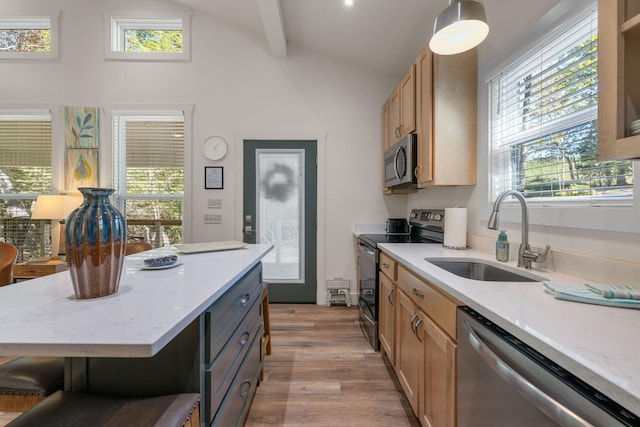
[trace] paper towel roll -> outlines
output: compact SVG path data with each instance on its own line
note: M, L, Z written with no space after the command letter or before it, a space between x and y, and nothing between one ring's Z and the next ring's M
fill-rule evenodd
M444 246L448 248L459 249L466 249L467 243L467 208L455 207L453 208L446 208L444 218Z

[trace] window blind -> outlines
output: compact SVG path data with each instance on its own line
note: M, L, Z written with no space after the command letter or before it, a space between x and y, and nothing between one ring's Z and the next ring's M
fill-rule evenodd
M17 247L19 261L45 255L50 246L50 226L44 222L33 223L30 218L33 204L38 194L51 193L52 187L51 165L52 135L50 114L0 114L0 235L8 242Z
M594 4L585 12L560 26L531 50L508 66L490 81L490 119L491 145L492 200L507 189L519 190L529 201L542 203L577 202L595 205L605 203L630 203L633 193L633 170L631 161L601 161L597 159L598 47L597 8Z
M115 200L116 204L135 225L128 225L128 233L131 238L149 241L157 246L181 242L182 201L184 192L184 116L115 115L113 122L114 148L114 184L116 189Z

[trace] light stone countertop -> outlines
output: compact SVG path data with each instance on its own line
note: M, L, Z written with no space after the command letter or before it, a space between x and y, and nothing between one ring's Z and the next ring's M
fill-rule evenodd
M542 283L482 282L462 278L439 268L424 260L425 257L445 257L478 258L517 269L516 262L498 263L492 255L473 250L450 250L436 244L378 244L380 248L427 280L489 319L634 413L640 416L640 310L609 307L557 300L544 292ZM585 281L566 275L533 269L528 271L552 281L582 287Z
M171 246L127 256L117 294L101 298L77 300L74 295L71 279L68 271L14 284L0 288L0 356L34 356L125 357L149 357L154 355L205 310L270 251L272 245L250 245L241 249L191 254L178 254L180 265L169 269L151 270L140 270L144 258L177 252Z

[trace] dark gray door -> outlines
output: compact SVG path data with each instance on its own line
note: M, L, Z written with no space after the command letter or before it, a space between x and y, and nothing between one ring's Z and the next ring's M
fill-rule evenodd
M244 140L243 236L246 243L272 243L274 248L263 261L263 278L268 283L270 302L316 303L317 249L317 145L316 141Z

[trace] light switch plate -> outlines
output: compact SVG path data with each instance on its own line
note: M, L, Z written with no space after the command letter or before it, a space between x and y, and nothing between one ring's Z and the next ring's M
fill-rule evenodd
M205 214L204 217L204 223L207 224L221 224L222 222L222 215L220 214Z
M222 208L222 199L208 199L208 208L211 209L218 209Z

